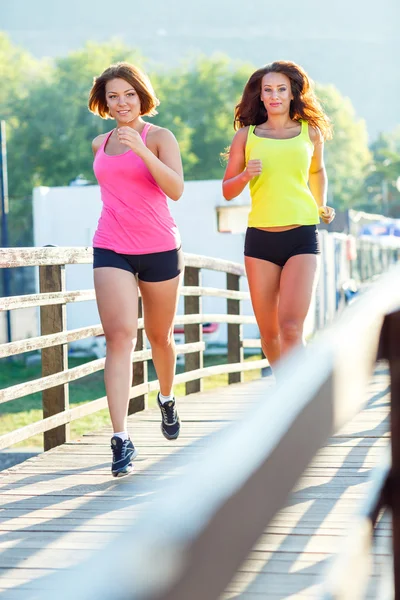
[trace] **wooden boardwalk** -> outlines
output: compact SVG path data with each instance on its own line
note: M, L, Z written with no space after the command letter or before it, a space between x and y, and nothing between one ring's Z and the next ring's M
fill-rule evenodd
M331 439L328 445L320 451L296 487L287 503L261 537L258 543L229 586L222 600L241 599L246 600L277 599L302 599L321 598L320 580L327 572L328 561L334 552L343 551L346 544L346 534L352 525L352 517L360 506L367 492L371 470L379 461L388 442L390 395L387 371L382 368L378 368L370 386L368 404L362 412ZM383 600L392 598L389 579L393 574L387 571L391 539L389 516L385 515L378 526L374 552L373 576L370 582L367 598Z
M139 451L134 474L124 479L112 479L110 472L110 429L82 437L80 441L63 445L0 474L0 597L6 599L40 600L44 575L80 562L125 528L126 524L152 503L186 468L194 468L210 438L265 394L266 379L189 396L179 402L183 430L177 442L168 442L161 436L159 409L153 409L130 417L130 434ZM317 598L319 579L331 554L341 548L352 517L367 489L370 471L377 462L387 441L389 400L387 372L379 366L370 387L368 406L320 451L283 509L268 528L227 589L223 599L258 599ZM390 525L385 518L378 529L375 567L378 574L384 557L389 553ZM378 576L372 580L371 596L383 599L382 595L375 596ZM238 439L238 461L242 451Z

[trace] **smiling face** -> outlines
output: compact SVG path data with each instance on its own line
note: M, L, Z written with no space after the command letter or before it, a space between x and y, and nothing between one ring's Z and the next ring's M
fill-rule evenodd
M261 87L261 101L263 102L268 115L281 115L288 114L290 110L290 102L293 98L291 87L290 80L286 75L280 73L272 72L267 74L262 78Z
M107 82L105 86L105 96L110 115L113 118L119 123L126 124L133 121L139 117L141 113L141 104L140 99L137 93L130 83L123 79L119 78L115 78Z

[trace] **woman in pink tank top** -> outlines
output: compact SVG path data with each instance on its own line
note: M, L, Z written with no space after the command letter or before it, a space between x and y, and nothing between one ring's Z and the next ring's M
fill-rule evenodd
M183 261L179 232L168 208L168 198L178 201L183 191L183 172L179 148L176 139L170 131L144 121L142 117L155 115L159 102L147 76L136 67L127 63L118 63L107 68L94 82L89 99L89 109L100 117L116 119L116 127L108 133L99 136L93 141L94 171L101 190L102 210L93 241L94 263L94 281L98 308L106 339L105 385L114 434L111 439L113 476L124 476L132 470L132 461L137 453L127 431L127 416L132 380L132 353L136 344L138 323L138 288L142 296L146 335L151 345L153 360L160 385L157 401L161 411L161 431L168 440L177 439L180 429L180 423L172 390L176 359L173 332L173 323L177 306Z

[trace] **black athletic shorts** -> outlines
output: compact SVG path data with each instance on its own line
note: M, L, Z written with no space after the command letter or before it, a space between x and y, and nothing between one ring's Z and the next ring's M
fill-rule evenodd
M304 254L320 254L320 249L317 229L315 225L307 225L298 227L284 231L266 231L251 227L247 229L245 240L245 247L244 252L245 256L261 259L271 262L281 267L293 256Z
M137 255L120 254L108 249L98 248L93 248L93 268L106 267L113 267L128 271L143 281L150 282L156 282L165 281L176 277L184 270L184 262L182 248L161 252Z

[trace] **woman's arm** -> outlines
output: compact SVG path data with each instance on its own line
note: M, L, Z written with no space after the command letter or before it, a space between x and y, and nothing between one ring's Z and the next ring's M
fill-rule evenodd
M326 205L327 199L327 191L328 181L324 161L324 140L322 135L318 128L309 126L309 132L310 138L314 146L314 151L309 172L309 184L310 190L318 206L320 216L325 223L330 223L333 219L335 215L334 209Z
M145 163L151 174L164 193L171 199L177 201L181 196L183 192L183 170L179 147L176 138L169 130L162 128L157 129L153 134L157 149L157 156L145 145L139 133L130 127L122 127L117 130L118 140L133 150Z
M238 196L243 190L251 179L261 173L262 169L262 164L260 160L250 160L246 168L245 161L245 148L248 131L248 127L240 129L235 135L230 150L228 163L223 180L222 186L224 198L229 201Z

